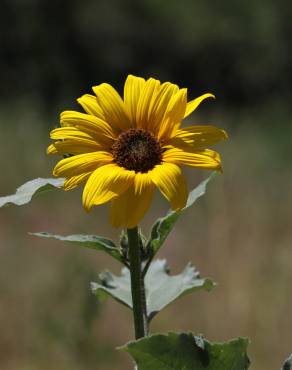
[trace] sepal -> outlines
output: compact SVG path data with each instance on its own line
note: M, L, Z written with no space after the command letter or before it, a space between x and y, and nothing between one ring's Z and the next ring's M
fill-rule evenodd
M149 251L146 247L146 243L147 239L143 234L140 228L138 228L139 247L140 249L142 262L147 260L150 258ZM120 237L120 246L121 252L125 260L129 262L129 253L128 240L128 236L126 230L122 230Z

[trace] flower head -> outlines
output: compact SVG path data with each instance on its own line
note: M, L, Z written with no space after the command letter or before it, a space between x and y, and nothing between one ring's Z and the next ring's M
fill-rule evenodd
M157 187L170 203L173 210L179 210L185 206L188 194L186 182L180 166L185 165L200 168L221 170L221 161L218 153L205 147L227 138L225 131L212 126L194 125L186 127L181 127L182 120L193 112L205 98L214 98L213 94L205 94L187 103L187 90L169 82L164 83L152 78L146 81L142 78L129 75L125 83L123 100L111 85L104 83L93 88L95 95L84 94L78 101L86 113L67 111L61 112L61 127L52 130L50 136L55 142L48 147L47 154L59 154L65 156L54 168L53 175L66 178L63 189L69 190L85 183L83 194L83 206L88 211L95 205L99 205L110 201L110 219L113 226L131 228L137 225L150 206L155 187Z

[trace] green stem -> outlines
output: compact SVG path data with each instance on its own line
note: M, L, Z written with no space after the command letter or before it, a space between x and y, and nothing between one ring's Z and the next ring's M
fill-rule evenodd
M132 300L135 331L135 338L138 339L144 337L148 335L148 327L147 312L145 296L144 278L142 277L141 258L141 252L139 242L138 228L135 227L127 230L129 251L129 252L131 283Z

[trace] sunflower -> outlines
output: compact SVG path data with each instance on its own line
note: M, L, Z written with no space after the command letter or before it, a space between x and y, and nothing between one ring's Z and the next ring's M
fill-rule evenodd
M149 208L156 186L170 203L173 210L181 210L186 204L188 193L186 181L180 166L184 165L199 168L221 170L221 161L218 153L205 147L227 138L225 131L212 126L196 125L181 127L182 120L191 114L203 100L215 97L209 93L187 102L187 90L169 82L162 83L152 78L147 80L129 74L124 85L124 100L112 86L105 82L92 88L95 95L85 94L77 100L86 113L67 111L62 112L60 117L61 127L51 131L50 136L54 143L47 148L48 154L58 154L66 157L57 163L53 171L54 176L65 177L64 190L70 190L84 183L83 198L83 206L88 212L95 205L110 202L110 221L116 227L132 228L136 226Z

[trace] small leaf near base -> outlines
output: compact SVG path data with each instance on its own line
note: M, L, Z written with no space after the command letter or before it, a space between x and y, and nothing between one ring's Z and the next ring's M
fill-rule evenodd
M195 336L191 333L170 333L166 335L158 334L135 341L130 342L119 349L129 352L136 362L138 370L227 370L246 370L249 366L249 361L246 351L247 351L248 339L242 338L235 339L225 343L212 343L199 336Z

